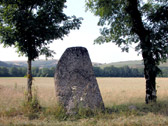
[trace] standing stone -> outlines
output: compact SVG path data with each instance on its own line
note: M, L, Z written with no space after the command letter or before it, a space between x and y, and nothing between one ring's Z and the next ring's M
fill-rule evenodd
M84 108L93 110L98 109L104 109L104 105L96 79L93 70L92 65L87 49L83 47L74 47L66 49L66 50L60 59L57 65L55 73L55 80L56 96L59 104L63 105L67 111L68 114L74 114L76 110L80 108Z

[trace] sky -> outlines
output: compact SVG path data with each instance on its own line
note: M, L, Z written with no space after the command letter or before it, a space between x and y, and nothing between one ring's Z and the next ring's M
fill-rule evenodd
M94 16L91 12L87 11L86 13L85 8L85 0L67 0L67 4L66 2L67 8L63 11L69 16L75 15L77 17L81 17L84 19L81 26L79 30L75 30L71 31L69 35L65 36L63 40L54 40L52 44L49 45L50 49L55 51L57 53L54 55L54 59L59 59L63 53L66 49L66 48L80 46L87 48L88 51L92 62L105 63L133 60L141 60L142 58L143 57L136 52L131 47L129 53L123 52L122 52L120 48L113 43L108 43L100 45L96 44L94 44L94 40L100 35L99 31L100 27L96 26L99 19L99 17ZM27 58L23 56L19 58L15 48L10 47L8 48L3 48L3 44L0 44L0 61L23 61L27 60ZM37 59L45 59L45 56L41 56Z

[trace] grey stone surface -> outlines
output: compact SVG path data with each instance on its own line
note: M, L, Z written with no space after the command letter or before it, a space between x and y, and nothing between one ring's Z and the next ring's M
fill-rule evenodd
M104 109L104 105L96 79L93 70L92 65L87 49L83 47L73 47L66 49L66 50L60 59L56 67L55 76L54 78L55 80L56 96L59 104L61 104L66 108L67 112L67 113L71 114L75 112L76 110L80 108L95 109Z

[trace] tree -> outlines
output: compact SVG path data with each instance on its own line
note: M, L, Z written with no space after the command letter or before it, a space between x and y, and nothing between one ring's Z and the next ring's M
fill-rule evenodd
M28 57L28 64L27 75L28 79L27 83L28 91L28 100L29 102L32 98L31 87L32 83L31 62L35 59L40 55L44 55L47 57L51 56L54 52L47 47L47 45L53 42L52 40L57 39L62 39L65 35L69 34L70 30L79 28L81 23L81 19L74 16L70 17L64 14L62 10L66 7L65 4L66 0L0 0L0 37L1 41L5 46L9 46L14 45L17 49L19 54Z
M0 67L0 77L6 77L10 76L9 71L6 67Z
M160 62L165 62L168 56L168 0L148 0L146 2L139 0L86 0L87 9L88 9L96 15L100 17L98 25L103 27L100 32L101 32L101 36L96 39L95 43L101 44L107 42L113 42L117 45L122 48L122 51L129 51L129 46L133 43L137 43L136 51L140 51L142 55L144 63L144 73L146 81L146 103L155 102L157 97L156 92L156 77L160 70L158 66Z
M19 75L19 69L16 67L12 67L9 71L10 75L13 77L18 77Z

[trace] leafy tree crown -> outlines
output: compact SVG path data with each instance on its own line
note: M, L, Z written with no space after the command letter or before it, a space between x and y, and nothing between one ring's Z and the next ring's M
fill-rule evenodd
M139 0L86 0L86 8L96 15L100 17L98 24L98 25L103 27L100 31L101 35L94 42L100 44L104 43L113 42L117 45L122 48L122 51L129 51L129 48L132 43L136 43L137 45L135 49L137 51L141 51L150 52L155 60L156 65L157 63L158 65L160 61L166 61L168 52L168 1L166 0L149 0L146 2ZM145 34L149 34L145 39L150 39L150 46L144 45L144 47L142 47L143 45L137 32L140 28L145 28L146 33L142 33ZM137 18L141 18L142 23L142 27L138 24L137 25L133 25L134 19L130 18L130 13L132 13ZM134 11L133 12L134 8L130 8L130 4L135 2L136 1L137 1L138 11Z
M55 39L62 39L65 35L69 34L70 30L75 29L79 29L81 22L81 18L77 18L74 16L67 16L67 15L63 13L63 9L66 8L65 4L66 0L0 0L0 36L1 44L2 42L5 46L9 46L13 45L17 48L19 53L26 56L30 59L33 60L39 56L40 55L52 56L53 52L46 46L49 44Z

